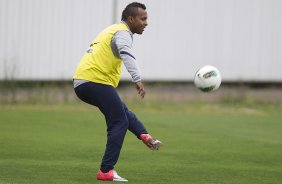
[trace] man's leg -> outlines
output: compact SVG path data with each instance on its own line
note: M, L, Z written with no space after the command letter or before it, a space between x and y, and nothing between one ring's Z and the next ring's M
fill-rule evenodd
M77 87L75 90L79 98L85 102L98 107L105 117L107 125L107 143L105 152L102 161L101 166L101 170L105 173L113 169L118 159L122 146L126 132L128 128L128 120L122 103L116 91L112 86L88 82Z
M142 140L145 144L148 147L152 150L158 150L162 144L159 140L155 139L151 136L150 136L142 123L141 123L133 112L129 111L125 104L123 103L124 108L127 118L129 122L128 130L135 134L137 138Z
M141 139L140 136L142 134L148 134L147 130L146 129L142 123L136 116L133 112L129 111L125 104L123 102L123 107L126 114L127 118L129 122L128 130L132 132L137 138Z

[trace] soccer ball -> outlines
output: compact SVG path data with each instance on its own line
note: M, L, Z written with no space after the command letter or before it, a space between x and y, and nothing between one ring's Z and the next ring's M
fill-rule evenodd
M208 65L200 68L196 73L194 77L194 82L197 88L204 92L209 92L214 91L218 89L221 83L221 77L220 73L216 67Z

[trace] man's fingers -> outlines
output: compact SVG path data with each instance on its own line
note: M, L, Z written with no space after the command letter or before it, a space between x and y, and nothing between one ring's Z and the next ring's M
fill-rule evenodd
M142 99L143 97L144 99L145 94L146 94L145 90L140 90L139 93Z
M138 82L134 84L136 85L135 86L138 92L138 94L142 97L140 98L144 98L146 91L145 93L145 89L142 83L143 82Z

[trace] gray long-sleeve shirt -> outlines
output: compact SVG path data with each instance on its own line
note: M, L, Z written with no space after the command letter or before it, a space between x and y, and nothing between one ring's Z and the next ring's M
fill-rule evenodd
M136 82L141 81L141 77L137 63L131 48L132 47L133 39L133 33L129 30L130 31L125 30L121 30L116 32L111 41L111 46L113 53L116 57L121 58L127 70L131 76L132 77L132 81L136 83ZM80 80L76 79L74 81L74 88L88 81L83 80Z
M135 82L141 81L141 78L138 66L137 65L136 60L132 51L131 46L132 48L133 39L133 35L130 31L122 30L117 32L115 32L117 33L113 36L111 44L111 47L115 56L121 58L127 70L130 74L132 78L132 81Z

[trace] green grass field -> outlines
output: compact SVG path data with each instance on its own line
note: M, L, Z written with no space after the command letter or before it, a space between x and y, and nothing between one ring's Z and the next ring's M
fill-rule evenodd
M165 184L180 183L203 184L282 184L282 106L274 106L246 107L240 104L235 107L231 105L191 104L144 104L139 105L129 104L132 109L143 122L151 134L163 141L164 147L159 152L153 152L148 149L128 131L120 158L116 168L120 175L128 179L130 183L139 184ZM69 184L104 183L95 180L106 141L106 129L103 116L95 109L87 105L80 104L56 105L8 105L0 107L0 184L46 184Z

